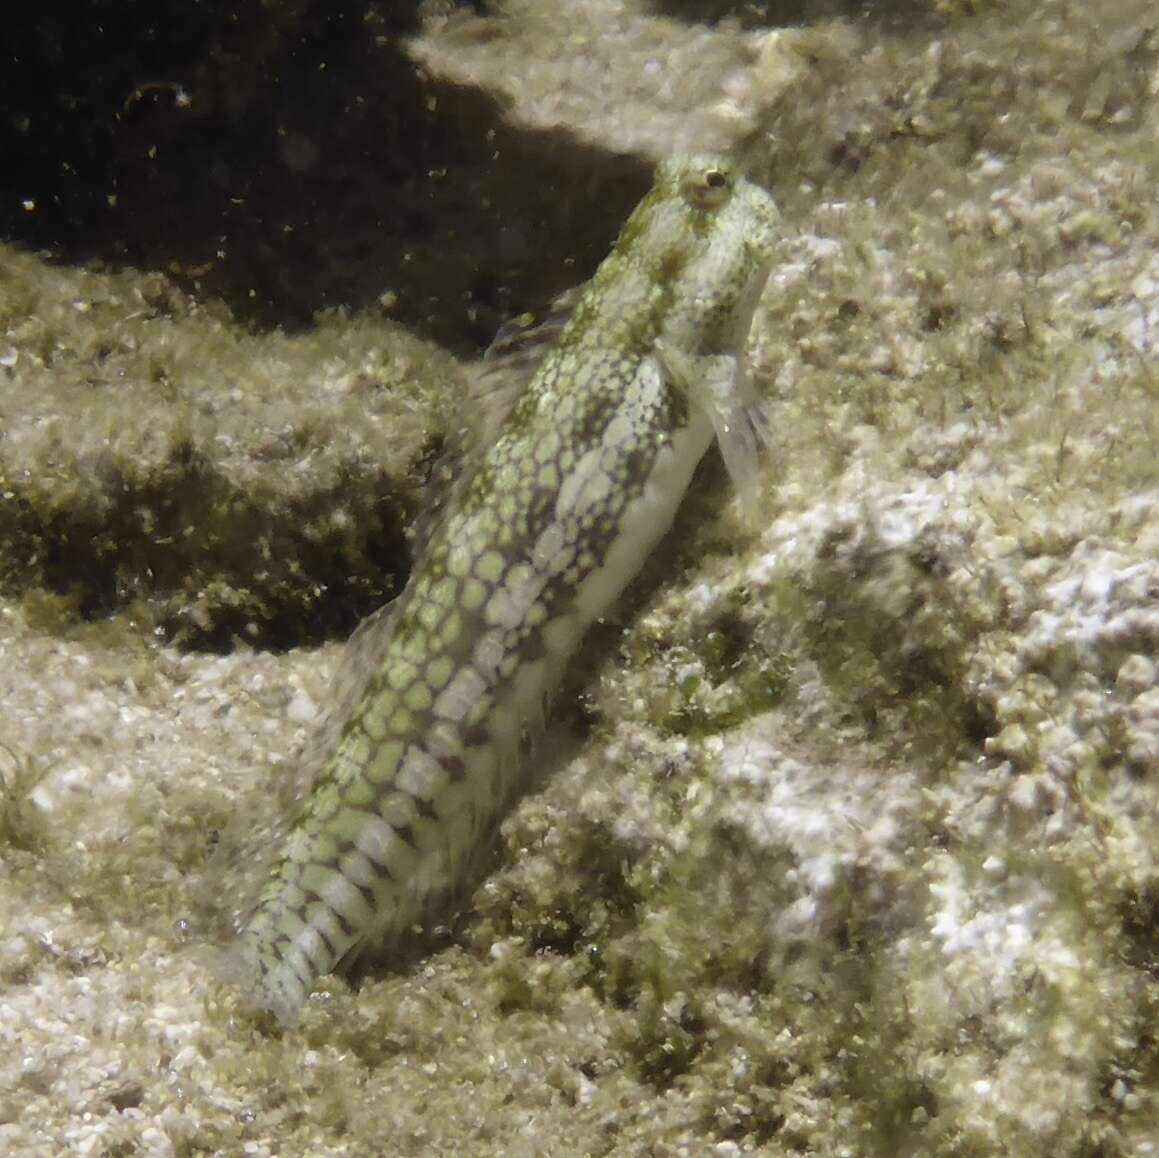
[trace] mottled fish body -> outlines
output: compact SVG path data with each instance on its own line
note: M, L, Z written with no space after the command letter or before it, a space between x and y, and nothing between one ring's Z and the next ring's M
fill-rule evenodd
M393 608L383 661L371 677L232 950L255 1003L291 1025L316 980L366 949L403 936L466 877L496 826L526 783L527 762L521 739L536 728L586 629L615 600L669 526L698 462L715 436L742 494L752 492L757 471L752 401L743 368L743 351L757 299L768 275L778 216L770 196L715 157L679 157L661 164L655 185L635 211L489 448L454 487L421 549L409 582Z

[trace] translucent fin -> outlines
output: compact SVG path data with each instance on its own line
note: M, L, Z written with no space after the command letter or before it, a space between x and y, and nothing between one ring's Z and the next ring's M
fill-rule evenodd
M382 666L391 638L396 602L389 603L364 619L350 636L327 688L321 695L322 710L310 726L300 749L275 766L255 769L252 792L263 800L261 809L236 810L218 834L216 845L207 862L191 908L196 922L211 938L236 934L245 924L258 901L262 887L303 807L321 778L339 742L342 730L365 694L370 679ZM230 950L223 971L237 978L250 966Z
M502 326L471 375L460 411L462 422L447 432L445 449L432 470L424 505L412 527L412 539L420 546L431 538L453 500L469 483L476 466L498 438L501 429L532 380L550 347L566 324L584 287L579 285L556 297L544 311L519 315Z
M692 355L679 350L661 339L657 342L656 355L662 369L668 377L710 421L723 459L737 493L742 514L748 522L754 521L758 508L760 473L760 445L768 446L770 442L767 417L753 391L742 361L730 354L710 355Z
M393 632L397 601L391 601L364 618L355 629L347 641L331 684L326 710L327 720L319 731L318 742L328 745L331 749L336 746L341 725L348 720L364 696L370 679L382 666ZM333 735L329 734L334 721L339 725Z
M509 367L522 364L527 366L526 381L529 382L538 366L547 347L551 345L568 321L585 286L581 285L561 293L541 313L527 312L507 322L499 329L483 357L484 362L495 364L505 362Z

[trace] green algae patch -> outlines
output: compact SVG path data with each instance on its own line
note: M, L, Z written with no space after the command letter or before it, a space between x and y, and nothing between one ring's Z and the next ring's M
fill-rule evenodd
M5 385L0 411L0 582L10 591L43 591L86 619L128 609L186 643L222 647L235 638L283 646L340 630L396 592L408 569L404 530L418 502L431 440L460 380L453 360L380 318L325 315L310 335L249 335L214 306L201 306L155 274L104 274L53 267L35 256L6 248L0 268L0 317Z
M645 614L620 651L623 658L647 663L655 673L655 681L641 688L653 720L667 730L693 738L716 734L782 702L792 683L792 659L782 642L764 629L766 609L741 585L728 585L726 598L683 606L694 628L690 633L681 629L675 639L665 603ZM731 563L720 557L702 578L701 592L730 570Z
M20 752L0 743L0 846L26 853L34 853L43 847L46 837L44 820L32 796L33 791L45 775L46 769L26 753Z

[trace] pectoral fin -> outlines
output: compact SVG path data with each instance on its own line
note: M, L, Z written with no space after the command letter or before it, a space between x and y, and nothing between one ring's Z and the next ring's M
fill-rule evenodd
M679 350L661 338L656 347L658 361L667 376L710 421L723 459L737 492L742 512L747 519L755 515L759 496L759 444L769 444L766 416L754 396L741 360L732 355L692 355Z

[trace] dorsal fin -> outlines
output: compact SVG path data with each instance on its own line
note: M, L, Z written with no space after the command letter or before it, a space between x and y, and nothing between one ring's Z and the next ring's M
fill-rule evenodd
M410 532L418 556L437 527L458 487L468 485L477 463L495 441L504 422L531 381L549 347L566 323L582 287L576 287L558 296L540 314L526 313L503 324L470 377L463 409L464 420L451 428L443 451L432 470L424 503ZM378 670L389 645L395 606L393 600L362 620L348 640L332 683L327 708L327 723L320 728L313 749L336 745L338 732L333 723L347 720L365 693L369 677Z
M547 352L567 322L583 287L572 288L556 297L544 311L523 313L503 324L477 366L470 373L462 406L448 430L444 447L431 472L424 504L412 527L411 537L419 553L438 527L452 496L468 484L479 462L498 438L499 432L536 373Z

